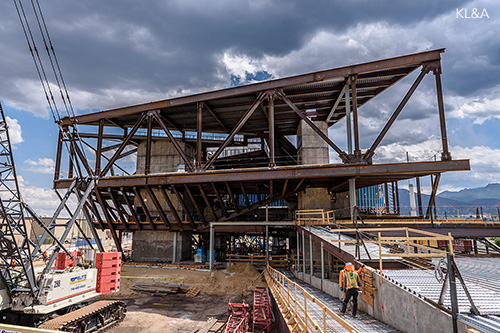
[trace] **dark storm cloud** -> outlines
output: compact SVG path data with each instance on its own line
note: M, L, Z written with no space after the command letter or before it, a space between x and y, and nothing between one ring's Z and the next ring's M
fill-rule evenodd
M337 40L331 55L319 53L320 60L308 61L307 55L284 67L277 75L290 75L418 51L423 47L413 43L416 38L427 48L449 47L444 63L445 70L452 69L445 88L457 94L469 94L488 85L498 74L498 37L483 34L469 44L443 45L460 39L460 23L469 31L491 28L485 23L447 21L443 27L436 23L428 27L422 26L421 22L431 22L442 15L454 15L456 8L468 5L465 1L326 1L187 1L67 1L59 0L41 3L67 82L72 90L100 95L84 107L104 108L180 94L223 87L230 85L230 74L220 60L227 50L259 61L272 56L278 63L294 52L300 52L321 32L329 33L331 38L345 34L353 30L360 35L367 33L365 27L391 30L378 35L387 37L386 44L380 45L377 40L363 39L363 49L353 50L345 39ZM0 45L9 55L0 59L0 69L5 79L0 82L3 97L23 107L23 99L31 102L35 99L18 87L22 79L33 81L36 77L13 5L9 1L0 3L0 11L6 14L0 25ZM395 38L390 33L399 30L408 32ZM444 33L448 29L455 29L456 36ZM477 65L477 54L481 54L484 58ZM335 41L323 40L323 46ZM9 78L15 79L18 84L13 85ZM30 2L24 1L27 10ZM32 19L32 29L37 27ZM459 72L454 67L464 67ZM40 113L46 112L43 106Z

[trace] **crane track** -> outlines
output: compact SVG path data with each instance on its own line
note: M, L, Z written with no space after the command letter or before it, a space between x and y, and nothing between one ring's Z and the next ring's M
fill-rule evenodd
M103 332L120 322L125 317L126 307L125 303L118 301L98 301L84 307L61 316L56 317L41 324L38 328L71 332L82 332L86 333L95 332Z

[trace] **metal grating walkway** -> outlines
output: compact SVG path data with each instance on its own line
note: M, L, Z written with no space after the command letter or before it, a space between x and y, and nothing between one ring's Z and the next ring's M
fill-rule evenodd
M356 318L353 318L351 312L347 312L342 318L343 319L355 328L361 332L399 332L399 331L362 312L358 311ZM296 278L289 271L282 271L283 274L293 282L299 285L307 292L319 300L334 312L338 314L341 309L342 305L342 301L335 297L335 298L319 290ZM318 323L323 323L323 312L319 305L308 301L307 310L308 314ZM326 332L347 332L347 330L334 320L327 317L327 327ZM303 302L304 294L299 290L297 290L297 299ZM309 324L308 326L312 332L317 331Z

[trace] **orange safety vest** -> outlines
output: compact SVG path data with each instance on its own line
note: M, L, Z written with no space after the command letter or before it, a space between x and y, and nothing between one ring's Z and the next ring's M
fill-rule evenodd
M359 288L358 281L358 275L356 272L352 271L345 271L344 274L345 287L347 291L348 290L354 288Z

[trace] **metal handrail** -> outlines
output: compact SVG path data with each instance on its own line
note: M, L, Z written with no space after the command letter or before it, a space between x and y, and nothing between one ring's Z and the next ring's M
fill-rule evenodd
M315 331L319 331L325 333L327 332L327 315L329 316L344 328L350 332L360 332L344 320L318 299L310 294L299 285L295 283L285 276L285 275L269 266L267 266L265 272L266 281L275 297L279 297L282 301L288 304L284 304L291 313L292 317L299 326L301 326L303 332L311 332L309 325L313 327ZM322 309L323 315L323 322L321 327L310 315L307 311L308 298L310 302L317 304ZM297 290L300 290L304 294L303 305L297 298ZM298 310L299 310L305 315L301 316ZM294 292L289 291L292 288Z

